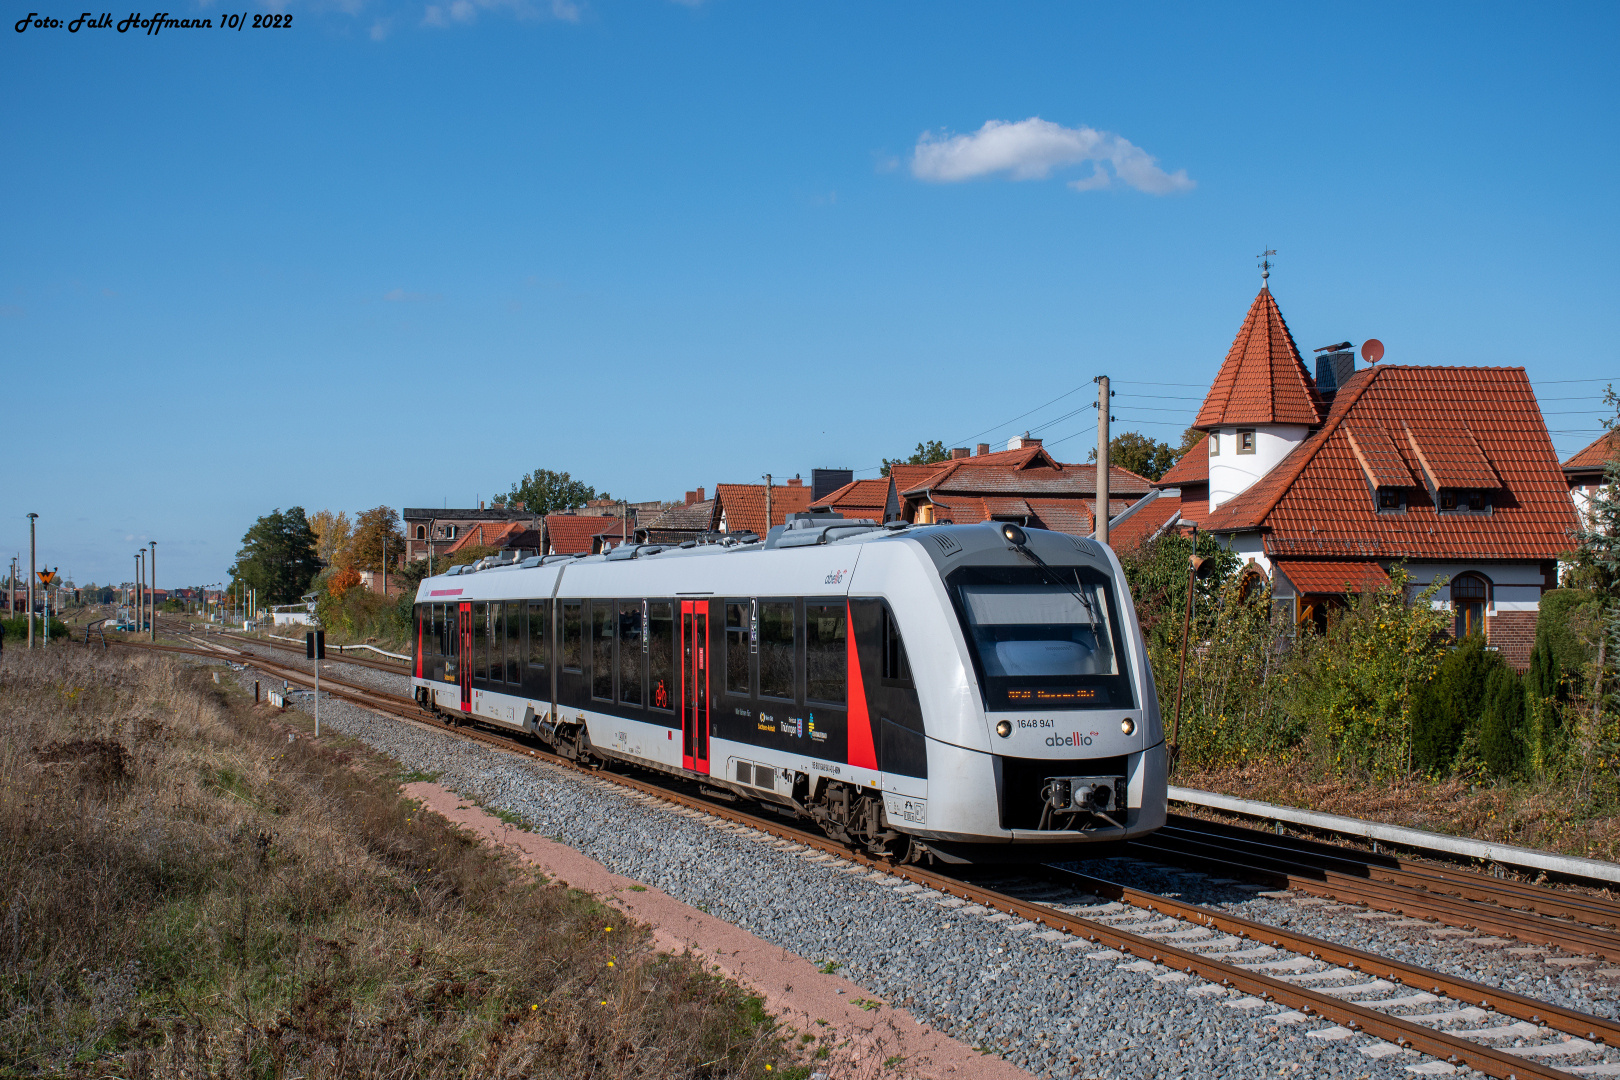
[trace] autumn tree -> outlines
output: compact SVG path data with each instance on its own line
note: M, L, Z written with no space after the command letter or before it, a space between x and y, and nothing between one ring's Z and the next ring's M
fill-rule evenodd
M350 547L353 536L353 526L346 511L333 512L329 510L322 510L311 516L309 524L317 538L317 554L323 564L329 566L346 565L351 557Z
M235 563L229 569L233 584L256 589L260 603L272 604L292 603L302 596L320 569L316 548L316 538L302 507L295 506L284 512L278 509L258 520L245 535Z
M405 549L405 539L395 511L388 506L379 506L359 514L355 524L351 546L352 556L350 565L359 570L379 571L383 568L385 540L389 562L396 561Z
M521 502L526 510L541 516L563 512L594 500L612 498L606 491L598 493L593 487L573 479L568 472L558 472L546 469L536 469L513 484L508 494L497 500L497 505L513 506Z

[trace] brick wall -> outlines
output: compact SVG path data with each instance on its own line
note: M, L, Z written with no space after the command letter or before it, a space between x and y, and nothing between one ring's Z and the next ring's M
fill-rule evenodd
M1498 613L1487 620L1487 643L1496 647L1504 660L1521 672L1528 669L1530 656L1534 643L1538 613L1533 611L1512 611Z

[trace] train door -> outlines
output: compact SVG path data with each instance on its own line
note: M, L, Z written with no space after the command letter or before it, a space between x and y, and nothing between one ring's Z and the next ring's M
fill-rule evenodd
M683 732L683 767L705 774L709 773L709 734L708 601L681 601L681 720Z
M472 616L472 606L470 602L459 603L458 624L459 659L458 666L458 682L460 690L460 707L463 712L471 712L471 676L473 671Z

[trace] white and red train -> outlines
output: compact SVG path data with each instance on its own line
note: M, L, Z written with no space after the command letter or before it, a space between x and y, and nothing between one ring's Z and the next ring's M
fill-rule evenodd
M937 857L951 862L1062 858L1150 832L1166 820L1166 750L1153 679L1126 582L1114 553L1088 539L1001 523L908 528L801 515L766 538L672 547L630 546L589 557L556 556L429 577L418 591L414 686L423 707L530 733L570 758L618 761L691 779L814 821L834 837L903 858Z

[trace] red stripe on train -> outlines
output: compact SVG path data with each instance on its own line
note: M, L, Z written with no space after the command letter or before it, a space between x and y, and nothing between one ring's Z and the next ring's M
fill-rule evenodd
M847 761L849 765L877 771L878 766L855 638L852 613L846 602L847 683L849 699L847 727L848 737Z

